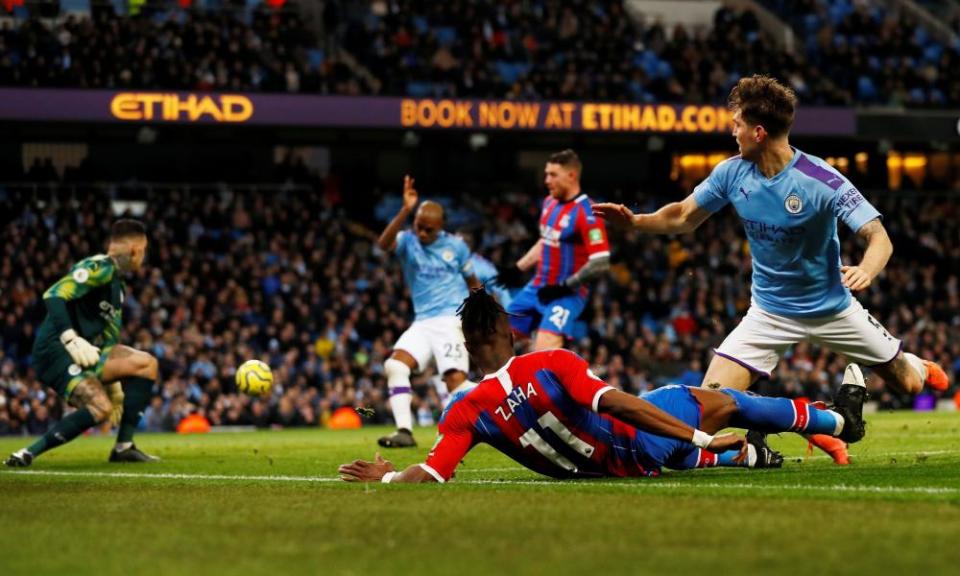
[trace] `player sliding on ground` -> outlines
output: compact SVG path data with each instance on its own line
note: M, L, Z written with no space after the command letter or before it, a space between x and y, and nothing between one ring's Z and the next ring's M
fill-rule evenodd
M5 461L8 467L29 467L37 456L70 441L88 429L107 420L119 427L116 444L109 457L109 462L145 462L159 459L137 449L132 440L143 410L149 402L158 372L158 361L150 354L118 344L125 288L123 275L141 270L147 247L145 227L138 221L125 219L116 221L112 227L107 254L89 257L76 264L68 274L47 290L43 297L48 313L37 332L32 353L32 362L40 381L77 409L50 428L48 432L28 447L15 452Z
M419 198L412 178L405 175L402 207L380 236L377 244L384 250L392 250L400 261L404 278L412 293L415 321L399 338L390 357L384 363L391 407L397 428L396 432L377 440L381 446L391 448L416 446L412 431L411 395L411 371L424 370L433 359L448 391L454 391L466 381L469 365L459 321L455 315L458 305L468 295L468 289L479 286L470 261L470 250L461 238L444 231L444 211L439 203L424 200L417 210L412 231L401 231Z
M498 269L498 282L507 287L517 287L523 284L522 274L536 265L536 274L514 297L508 307L513 327L521 336L528 337L536 329L534 351L563 347L565 338L573 337L574 325L587 303L588 285L609 270L610 251L604 222L593 214L589 197L581 191L580 179L584 167L574 150L565 150L550 156L544 170L544 182L550 194L543 202L539 222L540 238L516 264Z
M620 204L598 203L593 211L610 222L650 233L673 234L692 232L714 213L731 203L742 219L752 256L752 304L737 328L718 347L703 380L703 386L747 390L760 376L770 376L782 354L792 345L805 340L822 345L874 370L883 380L908 393L918 394L925 384L942 391L949 385L947 374L937 364L901 351L901 342L889 334L850 294L867 288L886 265L894 249L877 211L843 175L821 159L795 149L787 142L797 103L794 93L771 78L757 75L741 79L731 92L729 100L740 155L724 160L685 200L666 205L653 214L636 214ZM836 220L840 219L867 244L861 263L845 265L841 262ZM843 465L849 462L846 447L841 441L825 436L813 436L809 439Z
M761 397L730 389L720 391L679 386L666 386L639 398L612 388L594 376L582 358L561 348L513 357L513 338L506 311L481 288L470 295L460 310L467 349L480 370L491 372L477 386L456 393L440 422L438 438L425 463L412 466L399 473L378 455L374 463L360 460L339 467L340 476L347 481L420 482L446 482L467 452L478 443L487 443L529 469L552 477L655 476L662 468L687 469L720 465L779 466L783 459L766 447L761 434L749 441L736 434L715 434L729 425L767 432L796 431L837 435L852 443L865 435L861 412L865 391L864 382L851 371L835 397L835 410L823 410L789 399Z

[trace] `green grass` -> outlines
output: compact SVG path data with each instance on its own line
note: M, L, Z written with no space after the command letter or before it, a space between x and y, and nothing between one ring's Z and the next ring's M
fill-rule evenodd
M0 471L0 574L193 575L222 574L599 574L603 573L796 574L956 574L960 559L960 413L872 415L867 439L853 447L854 465L836 468L824 457L803 458L806 444L791 434L770 441L790 457L782 471L749 471L732 469L666 473L660 478L557 483L529 472L485 446L470 452L454 483L444 486L356 485L333 481L337 465L357 457L372 458L375 440L384 429L367 428L357 431L280 431L199 436L139 435L137 445L164 458L162 463L138 466L106 464L110 438L84 438L41 457L29 471ZM432 440L432 431L418 431L422 448L389 453L399 467L421 461ZM0 455L25 445L23 439L0 439Z

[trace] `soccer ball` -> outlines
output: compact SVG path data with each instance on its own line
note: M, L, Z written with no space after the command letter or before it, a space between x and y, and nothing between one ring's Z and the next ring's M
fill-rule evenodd
M248 360L237 369L235 378L237 387L243 393L255 396L262 396L267 394L271 389L273 382L273 376L269 366L265 363L259 360Z

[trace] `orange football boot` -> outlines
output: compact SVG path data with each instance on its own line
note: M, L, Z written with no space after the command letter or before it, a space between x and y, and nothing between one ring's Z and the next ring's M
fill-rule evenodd
M927 370L927 377L924 383L929 387L939 391L945 391L949 386L949 379L946 373L938 364L932 361L924 360L923 362Z
M815 446L828 454L834 461L838 465L844 466L849 464L849 456L847 448L847 444L838 438L824 434L813 434L807 436L810 446L808 446L808 455L812 450L811 446Z

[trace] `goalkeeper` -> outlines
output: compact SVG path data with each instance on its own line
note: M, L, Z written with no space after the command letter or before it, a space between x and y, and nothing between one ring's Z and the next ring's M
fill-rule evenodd
M32 363L41 382L78 410L66 416L33 444L12 454L5 462L8 467L29 467L37 456L70 441L97 424L109 421L118 427L117 442L109 457L109 462L144 462L159 460L137 449L133 443L133 436L143 411L149 401L158 372L158 362L151 354L118 344L125 287L123 275L138 271L142 267L147 247L146 230L141 222L122 218L113 224L107 254L89 257L76 264L69 273L46 291L44 297L47 314L37 332L32 355Z

